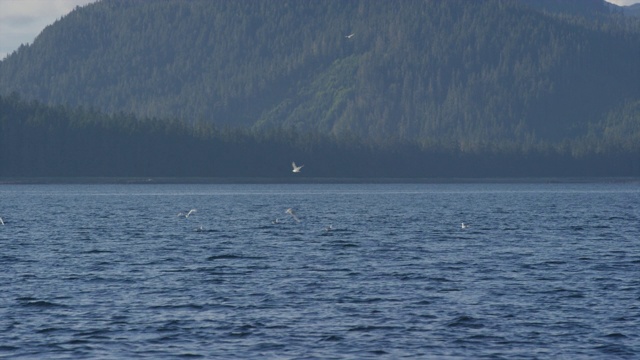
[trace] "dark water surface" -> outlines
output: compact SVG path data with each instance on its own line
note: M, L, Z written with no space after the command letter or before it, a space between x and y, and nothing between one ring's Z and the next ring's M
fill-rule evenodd
M0 228L0 357L13 358L355 358L565 358L640 359L640 183L618 184L529 184L225 185L0 185L0 214L6 224ZM194 208L198 211L186 219L175 214ZM293 207L300 222L284 212Z

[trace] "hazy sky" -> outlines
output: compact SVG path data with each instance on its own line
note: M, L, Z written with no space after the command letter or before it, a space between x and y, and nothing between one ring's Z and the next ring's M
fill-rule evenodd
M0 0L0 59L4 59L4 57L15 50L22 44L32 43L35 38L46 26L51 24L64 15L68 14L77 6L82 6L97 0Z
M46 26L51 24L61 17L67 14L77 6L81 6L98 0L0 0L0 59L4 59L5 56L14 51L22 44L32 43L35 38ZM607 0L610 2L619 5L628 5L640 2L640 0Z

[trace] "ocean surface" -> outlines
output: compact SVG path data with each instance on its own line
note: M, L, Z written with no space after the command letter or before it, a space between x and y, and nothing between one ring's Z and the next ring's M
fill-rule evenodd
M165 359L183 358L374 359L422 358L469 359L640 359L640 182L617 183L329 184L190 184L0 185L0 267L0 358L30 359L85 358L115 359L134 358ZM197 208L189 217L176 215Z

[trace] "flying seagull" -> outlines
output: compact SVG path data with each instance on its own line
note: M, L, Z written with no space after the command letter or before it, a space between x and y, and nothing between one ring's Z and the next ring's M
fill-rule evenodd
M296 162L292 162L292 166L293 168L292 172L294 173L298 173L302 171L301 170L304 165L298 166L294 163Z
M345 38L350 39L356 34L354 33L352 33L346 36L345 37Z
M188 218L189 216L197 211L196 209L193 209L189 210L186 214L181 212L176 215L178 216L185 216L183 217Z
M5 225L2 218L0 216L0 225L4 226Z
M289 208L284 212L292 216L293 218L296 222L300 222L292 208Z

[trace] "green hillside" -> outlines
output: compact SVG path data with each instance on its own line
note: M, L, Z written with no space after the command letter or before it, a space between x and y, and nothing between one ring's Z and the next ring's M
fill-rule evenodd
M634 152L640 136L640 21L606 5L604 1L454 0L347 0L297 1L273 0L252 1L166 0L144 1L105 0L77 9L44 30L30 46L23 46L0 63L0 95L18 94L51 105L80 106L112 114L131 113L142 118L178 119L182 123L240 127L263 133L269 129L291 129L301 133L316 133L342 140L357 138L378 146L416 145L422 148L475 152L560 146L569 141L574 152L596 152L617 147Z

